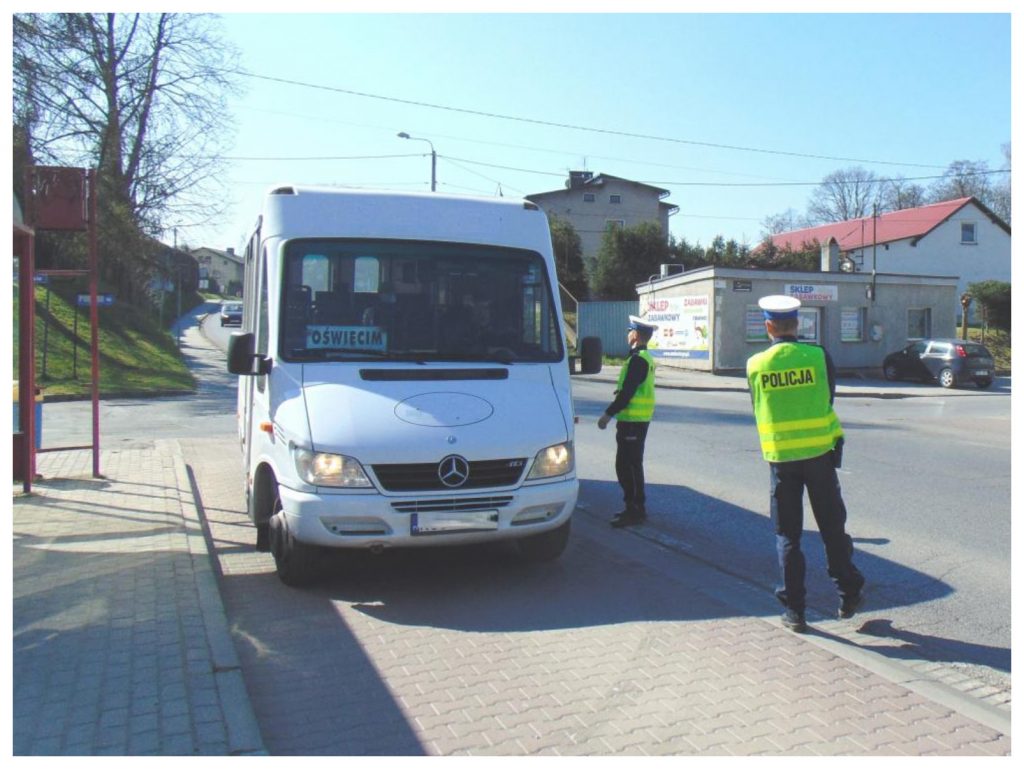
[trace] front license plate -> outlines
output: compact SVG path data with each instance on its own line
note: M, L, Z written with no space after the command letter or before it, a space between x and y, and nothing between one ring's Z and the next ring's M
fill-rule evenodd
M468 513L448 513L438 512L414 513L411 517L411 535L424 535L475 531L496 530L498 526L498 511L483 511Z

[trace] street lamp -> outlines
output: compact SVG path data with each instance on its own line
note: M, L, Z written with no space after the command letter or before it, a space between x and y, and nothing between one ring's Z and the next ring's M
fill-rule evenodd
M436 153L432 144L428 139L418 137L414 137L405 132L401 132L396 135L400 138L423 141L427 142L431 148L431 190L432 192L436 191Z

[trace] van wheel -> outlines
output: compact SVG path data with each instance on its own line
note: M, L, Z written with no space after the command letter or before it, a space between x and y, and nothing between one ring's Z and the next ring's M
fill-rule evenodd
M270 535L270 523L256 524L256 548L257 552L271 552Z
M952 388L955 384L955 377L952 369L947 367L942 369L939 373L938 380L942 387L947 388Z
M517 540L520 556L526 560L534 562L540 562L554 560L560 556L566 548L570 534L571 520L567 520L564 524L554 529L537 534L521 538Z
M286 518L282 511L278 500L275 505L275 513L268 523L270 549L274 557L277 574L282 583L290 587L300 587L308 585L315 581L319 575L320 555L319 548L301 543L295 539L288 526Z
M985 389L989 387L993 384L993 379L989 378L982 379L976 380L977 387L981 389Z

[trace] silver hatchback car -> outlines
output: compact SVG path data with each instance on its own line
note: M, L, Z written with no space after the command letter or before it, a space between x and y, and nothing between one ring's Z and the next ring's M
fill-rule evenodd
M901 350L887 355L883 362L883 372L886 379L892 380L905 379L936 380L944 387L948 388L971 381L980 388L987 388L992 384L994 375L994 360L988 349L979 343L955 339L924 339L914 342Z

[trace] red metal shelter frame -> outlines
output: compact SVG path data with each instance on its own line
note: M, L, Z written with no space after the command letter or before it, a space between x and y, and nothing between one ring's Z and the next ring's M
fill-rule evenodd
M36 166L27 169L25 182L26 220L28 226L14 227L14 255L20 257L19 274L19 404L21 434L20 447L15 440L15 452L20 452L24 493L29 493L36 474L35 421L35 278L37 274L59 277L86 276L89 282L92 415L92 444L85 446L69 446L49 449L39 448L38 452L92 449L93 477L99 477L99 364L98 341L98 263L96 173L93 169ZM88 268L83 270L35 270L35 233L47 230L88 231Z

